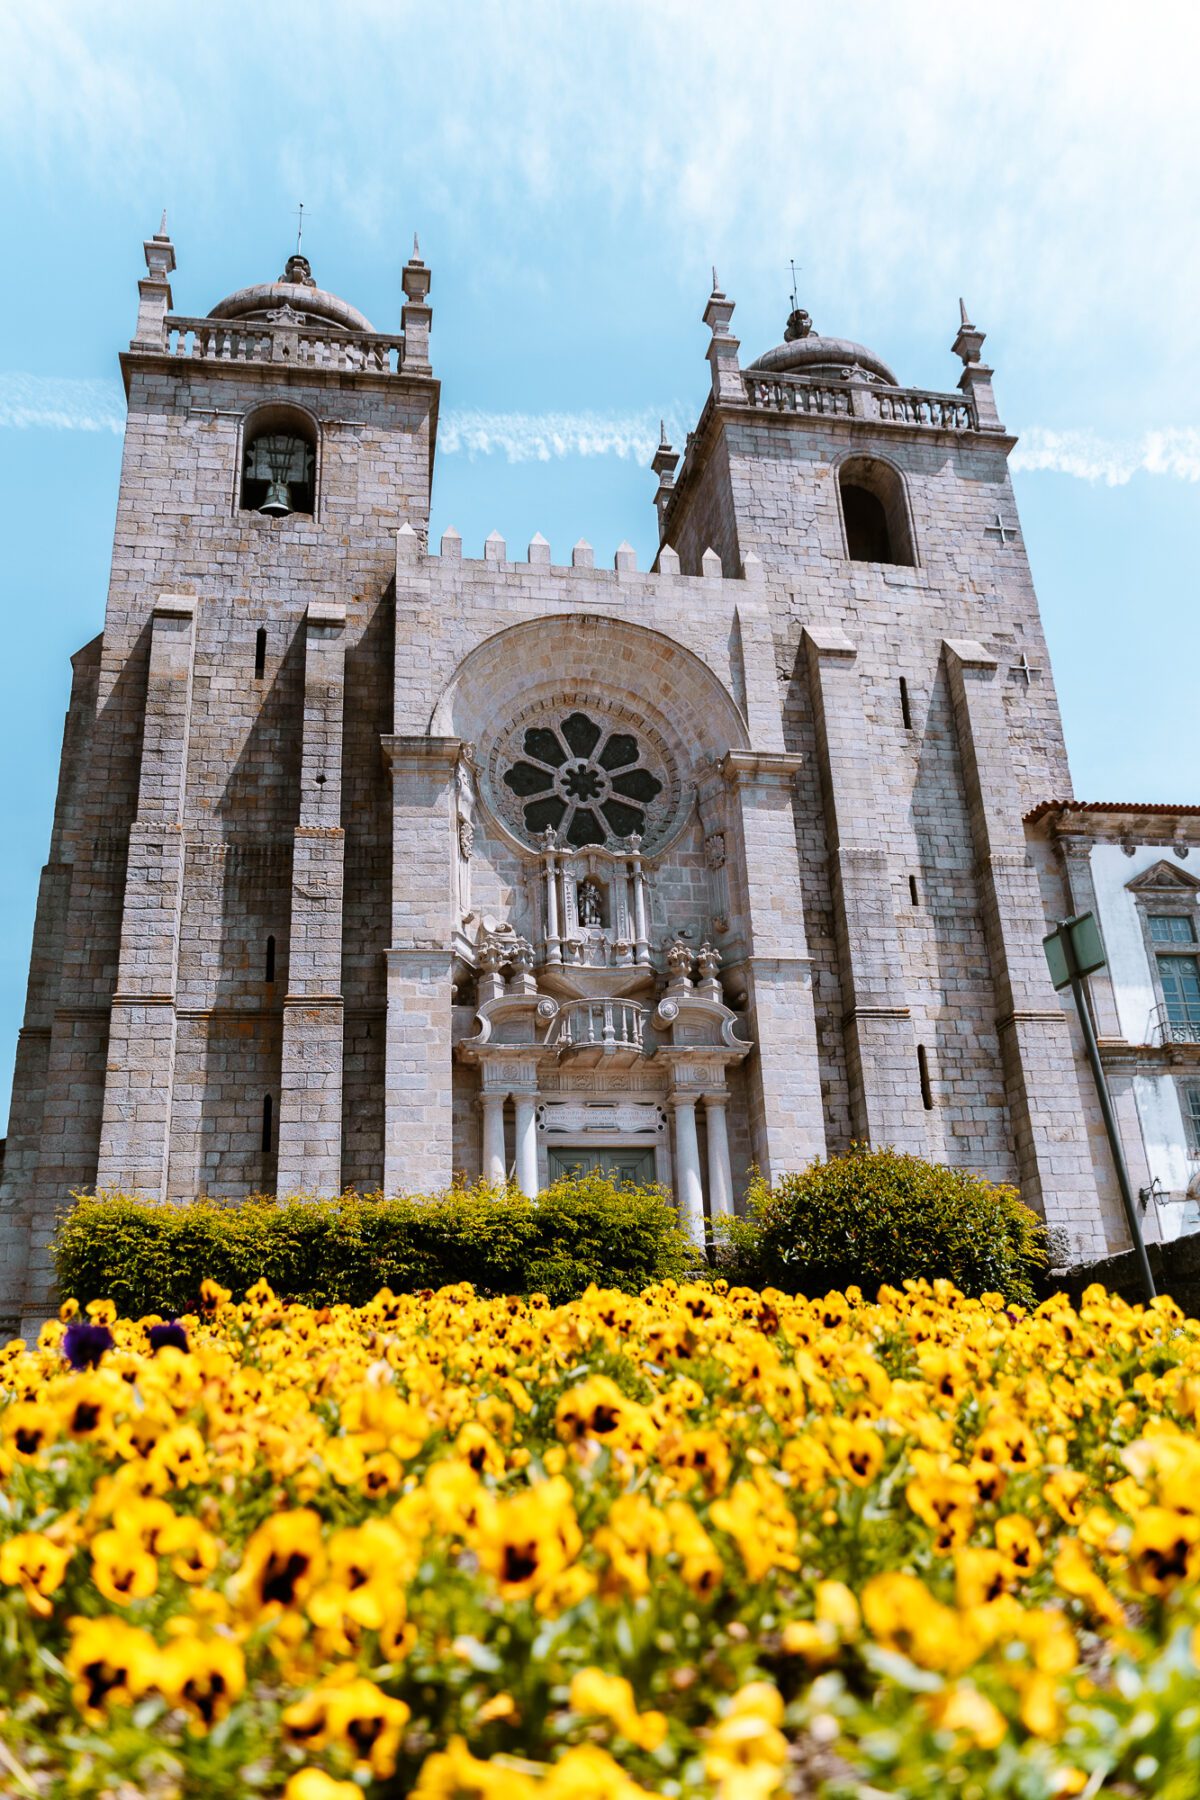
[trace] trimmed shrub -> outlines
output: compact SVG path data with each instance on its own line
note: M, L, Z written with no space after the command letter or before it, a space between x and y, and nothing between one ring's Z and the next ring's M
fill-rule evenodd
M545 1293L554 1305L581 1294L591 1282L632 1293L657 1280L682 1274L695 1258L678 1230L674 1205L661 1188L623 1186L596 1174L555 1182L533 1203L514 1190L479 1185L432 1196L253 1199L231 1205L203 1199L184 1204L150 1202L119 1195L81 1197L61 1221L52 1247L60 1291L82 1303L110 1298L123 1316L177 1315L194 1306L206 1276L240 1297L262 1277L280 1297L312 1305L363 1304L385 1286L399 1294L468 1281L483 1295Z
M785 1176L773 1187L760 1178L749 1187L749 1216L728 1222L719 1256L725 1273L737 1281L818 1297L831 1290L856 1284L872 1299L881 1284L899 1285L908 1278L949 1279L968 1297L996 1291L1012 1303L1030 1305L1036 1301L1035 1280L1048 1261L1045 1225L1023 1204L1014 1188L892 1150L853 1146L851 1153Z

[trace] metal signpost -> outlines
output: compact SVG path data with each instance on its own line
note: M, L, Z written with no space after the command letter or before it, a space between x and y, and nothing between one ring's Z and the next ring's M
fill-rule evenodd
M1042 940L1055 991L1071 986L1116 1170L1122 1200L1146 1299L1155 1298L1156 1289L1134 1200L1084 986L1084 978L1105 966L1106 958L1096 918L1091 912L1063 921Z

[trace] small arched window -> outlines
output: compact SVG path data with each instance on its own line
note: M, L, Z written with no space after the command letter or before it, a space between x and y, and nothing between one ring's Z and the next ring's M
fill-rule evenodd
M838 474L847 554L851 560L892 565L915 566L915 558L902 478L891 465L876 458L853 457L841 464Z
M297 408L274 406L261 409L247 420L244 433L240 492L240 507L271 517L285 517L295 513L311 515L315 509L316 435L311 419Z

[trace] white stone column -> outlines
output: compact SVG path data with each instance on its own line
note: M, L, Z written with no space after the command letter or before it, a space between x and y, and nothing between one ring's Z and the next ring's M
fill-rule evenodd
M671 1096L675 1117L676 1196L680 1225L686 1237L700 1249L705 1245L705 1220L694 1097Z
M485 1179L498 1186L504 1185L506 1177L506 1165L504 1131L504 1109L506 1094L497 1092L486 1092L482 1095L483 1133L482 1170Z
M649 950L644 876L640 856L633 859L634 916L635 936L635 957L638 965L647 965L650 959Z
M726 1116L727 1094L707 1094L705 1098L710 1210L714 1225L718 1218L729 1217L733 1214L733 1188Z
M559 919L557 858L548 854L545 865L546 875L546 957L548 962L554 964L561 963L561 937Z
M539 1186L538 1180L535 1096L516 1094L514 1098L515 1114L516 1160L517 1183L522 1193L531 1198L536 1198Z
M513 1106L516 1112L516 1186L534 1202L538 1196L538 1119L534 1110L538 1104L535 1094L513 1094Z

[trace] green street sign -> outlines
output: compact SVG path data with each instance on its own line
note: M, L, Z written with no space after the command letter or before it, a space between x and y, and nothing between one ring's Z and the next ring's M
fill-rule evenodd
M1088 975L1105 966L1106 959L1098 925L1094 914L1090 912L1064 921L1042 940L1052 982L1056 991L1069 986L1072 980Z

